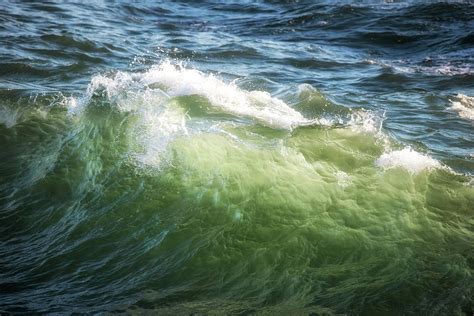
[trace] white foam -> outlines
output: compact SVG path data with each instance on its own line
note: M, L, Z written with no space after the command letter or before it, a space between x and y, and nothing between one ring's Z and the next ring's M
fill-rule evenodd
M145 165L152 165L156 166L160 165L164 157L163 154L166 150L169 143L177 137L184 136L189 134L186 124L186 114L181 108L165 105L161 108L145 108L140 111L139 116L140 121L137 125L138 127L135 132L138 143L142 146L142 150L134 154L136 160Z
M180 65L174 65L168 62L164 62L143 73L134 73L117 72L113 78L100 75L93 77L84 96L80 98L71 98L66 102L70 113L77 114L87 105L94 94L100 91L109 99L115 101L121 106L121 110L131 111L127 102L123 102L122 96L134 90L147 89L158 86L150 89L159 90L166 95L172 97L180 96L199 95L205 97L216 109L234 115L251 119L269 127L285 129L291 129L297 126L328 123L308 119L281 100L271 96L268 92L260 91L246 91L241 89L232 82L226 83L211 74L206 74L194 69L188 69Z
M371 65L376 65L380 66L384 68L388 68L392 69L398 73L406 74L421 73L436 76L447 76L470 75L474 73L474 70L470 64L453 64L449 61L445 61L446 57L437 59L439 65L423 66L413 64L413 62L409 60L394 60L390 61L365 59L364 62Z
M101 75L94 76L91 80L84 95L78 98L72 96L65 99L65 103L69 113L74 115L81 113L90 101L94 94L98 92L103 92L108 99L112 101L116 101L120 94L129 90L134 80L131 74L118 71L113 78L111 78Z
M338 171L335 173L336 181L337 179L337 183L341 188L345 188L352 184L351 178L352 177L345 172L343 171Z
M361 110L357 110L351 114L347 125L353 129L361 132L365 132L373 134L378 134L381 130L381 125L383 121L373 113L369 111Z
M10 128L16 125L20 115L18 111L5 106L0 106L0 124L4 125L5 127Z
M465 75L471 75L474 73L474 69L469 65L468 64L456 65L452 65L448 63L449 64L444 64L434 68L434 73L442 75L450 76ZM428 69L430 68L424 67L424 69ZM427 71L425 70L425 72L429 72Z
M412 173L416 173L420 172L424 170L428 170L438 168L442 165L436 160L427 155L421 154L408 147L401 150L398 150L382 154L376 161L376 165L385 169L400 167L405 169Z
M160 65L152 68L142 76L141 81L144 85L158 84L164 87L165 92L171 96L196 95L200 95L208 99L211 104L222 111L238 116L250 118L263 124L272 127L286 129L290 129L300 125L307 125L315 123L305 118L298 112L293 109L280 99L271 96L269 93L261 91L246 91L239 88L233 83L225 83L211 74L206 74L194 69L187 69L181 66L175 66L168 63L164 63Z
M459 113L459 116L470 120L474 120L474 97L467 96L462 94L457 94L459 95L456 95L455 99L450 101L452 104L451 109Z

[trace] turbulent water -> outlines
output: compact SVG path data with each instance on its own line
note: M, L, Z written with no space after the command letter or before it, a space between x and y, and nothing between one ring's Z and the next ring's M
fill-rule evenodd
M195 3L129 4L125 2L15 2L1 2L0 6L0 313L84 313L107 312L175 314L351 314L400 315L473 314L474 300L474 5L465 1L421 4L408 2L382 3L229 2L211 1Z

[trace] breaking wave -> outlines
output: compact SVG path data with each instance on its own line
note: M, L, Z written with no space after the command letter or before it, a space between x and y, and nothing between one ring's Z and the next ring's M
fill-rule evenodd
M451 105L451 109L459 113L459 116L466 119L470 120L474 120L474 97L472 97L465 95L461 94L457 94L451 102L452 106Z

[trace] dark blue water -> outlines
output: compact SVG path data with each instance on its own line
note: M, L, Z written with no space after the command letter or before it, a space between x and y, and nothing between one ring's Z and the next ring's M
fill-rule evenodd
M408 2L387 3L313 4L302 2L223 3L219 2L134 5L126 3L63 4L52 2L14 2L1 5L1 93L14 96L61 92L65 94L82 92L93 74L121 70L144 69L165 59L182 60L202 71L219 73L224 77L253 79L275 95L283 95L300 83L311 84L337 103L350 107L361 106L386 112L385 127L400 140L419 144L427 147L438 156L451 160L454 165L466 172L472 171L472 124L448 109L450 97L458 94L473 95L473 49L474 15L471 3L446 3L416 4Z
M474 6L471 1L425 2L391 2L221 1L148 3L109 2L3 1L0 8L0 312L61 312L154 311L164 314L215 313L388 314L472 314L473 269L474 79ZM331 186L339 182L341 193Z

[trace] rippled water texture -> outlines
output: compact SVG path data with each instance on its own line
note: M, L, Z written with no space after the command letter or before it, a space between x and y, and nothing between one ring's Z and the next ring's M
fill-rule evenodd
M254 314L473 315L474 277L474 6L466 2L417 4L409 2L383 3L227 2L173 3L140 5L121 2L15 2L0 3L0 312L37 313L151 312L163 315L202 314Z

